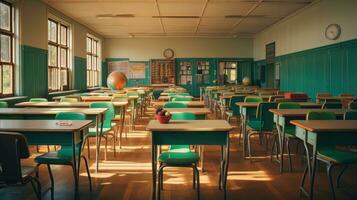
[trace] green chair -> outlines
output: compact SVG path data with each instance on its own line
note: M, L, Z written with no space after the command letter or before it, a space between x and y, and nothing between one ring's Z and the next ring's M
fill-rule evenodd
M246 98L245 96L244 102L263 102L263 98L259 97L251 96L247 96ZM248 109L246 115L248 116L246 116L248 120L256 120L256 109Z
M349 104L348 108L352 110L357 110L357 102L353 102L349 103Z
M78 99L76 98L71 98L63 97L65 98L61 98L60 101L61 102L78 102Z
M101 142L102 137L105 141L105 159L106 161L107 157L108 136L111 136L113 139L114 156L116 156L116 137L118 129L116 124L112 122L115 116L115 110L112 102L94 102L90 104L90 108L106 108L107 110L105 111L103 124L102 122L97 129L102 130L99 136L99 146ZM92 127L94 128L89 128L88 136L85 138L89 141L85 141L87 142L88 153L90 151L89 140L87 139L91 138L95 138L96 136L96 127ZM119 138L120 142L121 144L121 138Z
M337 185L338 187L342 175L345 170L347 165L353 164L357 164L357 153L348 151L340 150L336 148L335 141L327 138L320 138L320 143L316 150L317 150L317 160L326 163L327 167L327 174L329 182L331 192L334 200L336 198L331 171L336 166L344 166L344 169L340 173L337 178ZM336 120L336 114L329 112L310 112L307 116L307 120ZM301 184L303 185L305 178L307 174L308 168L306 167L304 171L303 180Z
M0 150L1 154L0 159L0 164L1 168L0 173L0 182L2 186L12 186L25 185L30 182L34 190L38 199L40 200L42 195L41 188L41 184L39 180L35 175L38 171L38 167L29 166L25 166L21 165L21 160L29 158L30 154L26 138L22 134L18 133L10 132L0 132ZM5 197L3 196L6 200L6 194Z
M347 111L344 115L344 120L357 120L357 111Z
M342 109L342 103L338 102L326 102L322 105L322 109Z
M153 94L154 99L158 100L157 99L161 96L159 95L164 91L162 90L154 90L152 96Z
M197 199L200 199L200 191L199 172L197 168L197 164L200 158L198 153L190 151L190 145L170 145L169 150L160 154L159 159L160 166L158 172L158 183L159 181L158 197L160 200L160 193L163 188L163 169L166 167L189 167L193 168L193 188L196 188L197 194ZM172 112L172 120L195 120L196 118L193 113L179 112Z
M168 102L164 104L163 108L186 108L188 107L187 104L178 102Z
M4 101L0 101L0 108L8 108L8 103Z
M36 165L39 166L43 164L47 165L51 182L51 188L50 186L51 194L51 199L54 199L54 180L53 175L51 169L51 165L66 165L71 166L74 172L75 167L72 161L73 157L73 151L71 145L62 145L60 150L46 153L35 158L35 162L39 164ZM91 192L92 190L91 178L87 159L81 154L86 135L84 135L81 142L76 145L75 150L76 148L76 153L78 157L78 169L80 169L80 157L84 160L88 178L89 182L89 188ZM86 115L82 113L72 112L63 112L57 114L55 118L57 120L86 120Z
M290 149L290 140L301 141L296 137L295 126L289 124L285 124L281 129L282 133L281 139L282 137L282 146L281 150L284 155L285 147L286 145L288 155L289 167L290 172L292 172L292 163ZM294 102L281 102L283 103L279 103L277 108L280 109L300 109L301 107L302 106L298 103ZM278 140L277 140L279 136L275 133L273 140L273 142L271 154L271 161L272 159L273 151L276 144L276 152L278 152ZM281 162L280 165L280 172L283 172L283 162ZM278 121L275 118L274 121ZM283 159L282 157L281 160Z
M28 101L33 102L47 102L49 101L45 98L32 98Z
M267 102L261 103L259 103L256 114L257 115L256 120L252 120L248 121L247 128L247 133L248 149L249 159L251 159L251 146L250 137L255 134L259 134L260 138L260 141L262 141L262 134L272 133L274 124L273 121L273 113L272 113L268 110L271 109L277 108L277 103ZM267 140L266 143L268 144Z
M239 117L240 115L240 109L238 105L235 104L239 102L244 102L245 96L241 95L233 95L229 102L229 110L226 111L227 121L229 122L232 117Z
M172 101L174 102L177 101L192 101L192 98L186 97L173 97Z

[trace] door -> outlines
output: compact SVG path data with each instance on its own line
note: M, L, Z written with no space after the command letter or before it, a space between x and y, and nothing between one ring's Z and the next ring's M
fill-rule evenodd
M237 84L238 74L238 62L236 61L220 61L219 64L219 82L222 86L223 85Z
M189 93L193 95L193 84L192 80L193 68L193 61L189 59L177 59L176 66L177 71L176 72L176 84L186 89Z
M202 60L198 60L195 62L194 71L195 77L194 79L193 96L198 97L200 94L200 87L205 87L211 85L212 85L213 79L212 81L213 75L213 70L215 66L214 61L208 59L204 59Z

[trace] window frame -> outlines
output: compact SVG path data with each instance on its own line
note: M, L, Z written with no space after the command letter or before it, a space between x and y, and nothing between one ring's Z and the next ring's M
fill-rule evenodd
M99 85L99 77L100 73L99 64L100 57L99 54L100 40L90 35L87 35L86 40L86 70L87 78L86 82L87 88L91 88L98 87ZM93 65L93 57L96 61L95 65ZM95 44L95 49L96 51L94 53L94 45L92 44ZM88 44L90 43L90 48L89 50ZM89 43L88 42L89 39Z
M0 3L2 3L10 8L10 20L9 18L10 24L10 30L0 29L0 35L4 35L10 37L10 62L0 61L0 65L1 75L0 80L1 84L0 93L0 97L10 97L14 96L15 92L15 67L14 50L15 52L14 45L15 30L14 26L15 22L14 11L13 5L10 2L2 1ZM3 94L3 79L4 81L3 74L3 67L4 65L11 66L12 76L10 77L11 83L11 93L7 94Z
M70 25L64 23L60 20L50 17L48 17L47 21L48 23L47 27L48 25L47 34L49 35L50 28L49 26L49 22L55 23L56 25L56 42L50 40L49 36L48 39L48 53L49 51L49 46L54 46L56 49L56 66L52 66L49 61L50 57L49 55L48 58L48 64L47 62L48 70L48 92L66 91L70 90L70 68L71 70L70 63ZM50 70L54 70L55 69L57 70L56 79L56 88L54 89L49 87L52 86L52 80L53 80L51 75ZM62 85L61 82L61 75L63 70L66 70L66 85ZM61 57L62 55L60 50L65 49L66 54L65 59L65 67L62 66L61 59L62 61ZM62 44L62 33L61 29L63 26L66 30L66 39L65 44L66 45ZM66 88L63 87L66 86Z

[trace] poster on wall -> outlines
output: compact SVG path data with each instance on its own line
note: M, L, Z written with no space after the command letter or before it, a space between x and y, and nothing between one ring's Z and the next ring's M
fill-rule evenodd
M146 63L130 63L129 76L126 76L130 79L145 79L145 73Z
M108 63L108 74L109 74L114 71L119 71L123 73L127 76L128 79L129 77L129 61L111 61L109 62Z
M145 79L145 73L146 63L130 63L129 65L129 61L112 61L108 62L108 73L110 73L114 71L119 71L125 74L128 79Z

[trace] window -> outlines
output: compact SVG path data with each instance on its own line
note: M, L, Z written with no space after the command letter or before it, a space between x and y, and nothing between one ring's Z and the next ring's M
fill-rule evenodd
M219 63L220 69L220 83L223 84L236 84L237 82L237 71L238 63L234 61L225 61Z
M98 40L97 40L92 37L88 36L87 39L87 87L92 87L99 86L99 67L98 63L99 59L99 44Z
M0 97L13 96L14 94L14 18L12 5L9 3L1 1L0 4L0 44L1 48L0 65Z
M70 51L69 44L70 44L69 39L69 26L67 26L58 21L50 19L48 21L48 79L49 91L53 91L68 90L69 88L69 49Z

